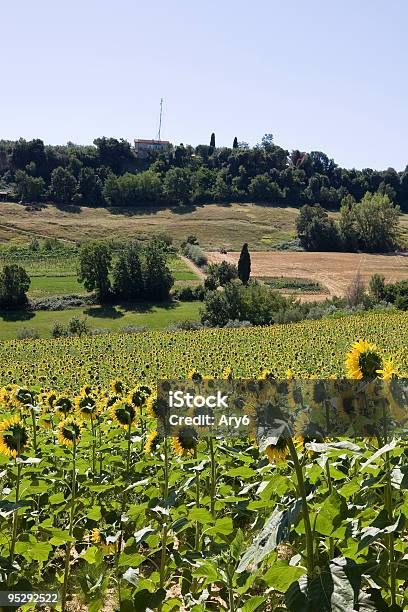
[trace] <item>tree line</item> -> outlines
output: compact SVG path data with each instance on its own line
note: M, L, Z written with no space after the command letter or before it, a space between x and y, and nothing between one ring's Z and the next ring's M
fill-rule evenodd
M29 202L48 200L61 204L79 204L105 206L165 206L207 202L252 201L299 207L319 203L323 208L338 209L347 197L359 202L367 192L385 194L403 210L408 210L408 167L401 173L392 168L380 171L368 168L361 170L342 168L321 151L304 152L297 150L289 151L275 144L271 134L266 134L260 143L252 148L235 138L232 147L215 147L215 134L211 134L210 145L171 145L168 152L152 152L147 159L139 159L130 143L125 140L104 137L96 139L92 146L83 146L72 143L62 146L44 145L43 140L0 141L0 184L18 199Z

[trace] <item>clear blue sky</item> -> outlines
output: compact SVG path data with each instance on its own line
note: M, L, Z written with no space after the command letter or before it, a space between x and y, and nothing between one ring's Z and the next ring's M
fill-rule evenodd
M1 3L0 138L10 139L39 137L49 144L62 144L70 141L86 144L103 135L129 139L156 137L160 97L164 97L163 138L176 143L208 143L211 131L215 131L217 145L231 145L234 136L255 145L267 131L273 133L277 144L289 149L322 150L346 167L404 168L408 161L408 104L407 49L408 2L404 0L279 0L183 0L150 2L137 0L13 0Z

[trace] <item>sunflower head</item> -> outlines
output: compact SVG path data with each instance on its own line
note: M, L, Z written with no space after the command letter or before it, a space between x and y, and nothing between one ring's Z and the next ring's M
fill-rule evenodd
M346 355L346 363L345 361L348 378L360 380L364 378L376 378L378 370L382 369L382 359L378 352L376 345L370 343L365 340L360 340L353 344L351 351Z
M21 454L24 449L28 447L29 439L28 431L22 420L17 416L9 418L0 423L0 452L9 457L15 458Z
M74 398L74 403L75 409L79 416L82 418L90 420L97 415L99 406L96 400L93 396L89 395L80 395Z
M73 403L71 399L69 397L60 395L56 399L54 403L54 408L55 406L56 411L60 416L65 417L70 413L73 411Z
M197 433L193 427L186 426L180 428L177 433L177 436L172 437L172 445L174 450L177 454L181 456L186 455L193 455L197 447L198 438L197 437Z
M92 391L92 389L90 385L88 383L81 388L79 395L87 396L91 395Z
M136 417L136 411L133 405L129 402L125 400L118 400L111 406L111 416L118 426L124 429L128 429L134 421Z
M223 372L223 379L226 380L232 380L233 378L233 372L232 368L228 366L228 367L225 368Z
M272 444L267 446L264 451L270 463L276 463L284 461L289 452L289 448L288 443L286 437L280 437L276 443L277 444Z
M13 395L13 398L16 404L24 405L25 406L33 404L35 399L34 393L27 388L17 387Z
M57 399L57 395L55 392L51 391L49 392L45 392L41 394L40 394L39 398L40 404L41 402L43 412L47 412L51 409L53 408L55 400Z
M72 446L80 441L82 425L78 418L73 417L75 416L70 416L65 419L59 423L59 430L58 439L61 444L67 446Z
M134 388L129 394L128 397L128 401L132 403L137 409L141 409L144 404L145 404L148 397L147 393L140 387L136 387L138 388Z
M148 454L154 453L157 448L160 444L161 438L156 430L152 430L154 431L151 431L146 441L144 448L145 453Z
M376 372L381 380L389 381L393 379L398 377L399 373L399 368L395 365L391 359L386 359L388 360L384 360L382 369L378 369Z
M203 376L195 369L191 369L193 370L190 370L187 376L188 379L193 381L196 382L200 382L203 380Z
M160 419L164 419L168 412L168 404L164 398L160 398L155 394L149 397L146 402L147 410L148 413L151 418Z
M111 542L108 535L103 531L99 530L98 528L94 528L91 532L90 536L90 540L94 543L99 545L104 555L109 555L114 554L116 549L115 542Z
M125 387L123 381L116 379L114 379L111 383L111 390L113 394L121 395L124 393Z

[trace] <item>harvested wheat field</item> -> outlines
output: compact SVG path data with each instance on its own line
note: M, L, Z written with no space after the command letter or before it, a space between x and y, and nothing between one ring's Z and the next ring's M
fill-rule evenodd
M384 254L313 252L295 252L271 251L269 252L251 252L251 276L256 277L281 277L304 278L318 282L327 289L328 293L312 294L303 294L298 296L309 300L325 299L330 296L344 296L346 289L359 270L364 281L368 283L371 276L375 273L383 274L387 282L394 282L408 278L408 253ZM237 264L240 252L231 252L224 254L213 252L207 252L209 262L219 263L224 260Z

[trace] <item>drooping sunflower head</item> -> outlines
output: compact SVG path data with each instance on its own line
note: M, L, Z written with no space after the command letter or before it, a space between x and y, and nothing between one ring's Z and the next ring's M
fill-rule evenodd
M111 386L111 392L114 394L121 395L125 392L125 387L124 382L118 379L114 379L111 383L110 388Z
M187 426L179 428L177 435L172 438L172 445L174 450L177 454L181 456L186 455L193 455L197 447L198 439L196 430L192 427Z
M149 397L146 402L147 409L148 415L152 418L158 419L163 418L167 415L168 411L168 405L164 398L160 398L155 394Z
M285 460L286 457L289 453L289 448L288 443L286 437L280 437L276 443L277 444L271 444L267 446L264 450L264 452L268 458L269 463L277 463Z
M92 394L92 388L88 383L81 388L79 395L82 395L87 396Z
M203 380L203 376L194 368L191 370L190 370L187 376L188 380L191 380L195 382L200 382Z
M154 431L151 431L146 441L144 448L145 453L148 454L154 453L157 448L160 444L161 438L157 431L153 430Z
M228 366L228 367L225 368L223 372L223 379L226 380L232 380L233 378L233 372L232 368Z
M41 403L43 413L48 412L53 408L55 400L57 399L57 394L53 391L49 391L47 392L41 393L38 398L40 403Z
M26 388L21 387L17 387L12 395L12 403L17 406L20 405L26 406L33 405L34 401L35 401L35 397L33 392Z
M73 411L73 403L72 401L69 397L61 395L56 398L56 399L54 403L54 406L58 415L65 417Z
M378 377L377 372L381 369L383 364L382 359L378 352L377 346L362 339L353 344L351 351L347 354L345 363L347 372L348 378L360 380L364 378L368 378L372 379Z
M0 423L0 452L9 457L15 458L20 455L24 449L28 447L29 441L29 437L28 430L23 421L17 416L9 418Z
M92 542L99 545L104 555L110 555L115 553L116 547L115 542L110 541L110 539L106 532L102 531L97 528L93 528L89 537Z
M118 400L111 406L111 416L118 426L124 429L128 429L132 424L135 420L136 416L136 410L133 405L129 402L125 400Z
M67 446L72 446L80 441L82 426L81 421L73 416L68 416L67 418L60 422L58 428L59 428L58 439L61 444Z
M91 395L80 395L74 398L74 406L77 413L81 418L85 419L90 420L95 417L98 413L99 408L99 404L97 403L96 398Z
M146 394L145 390L140 387L135 387L137 388L132 389L129 394L128 397L128 401L130 402L139 410L145 405L146 401L150 394Z

